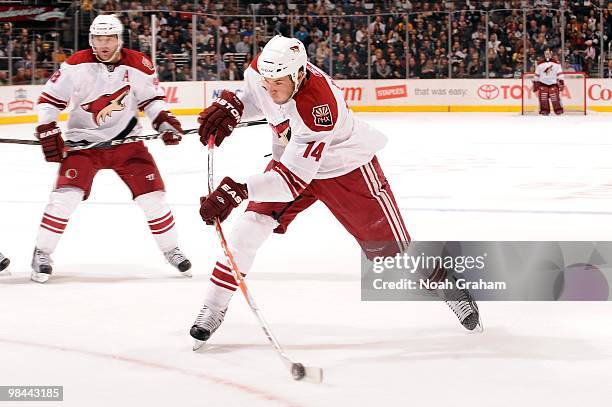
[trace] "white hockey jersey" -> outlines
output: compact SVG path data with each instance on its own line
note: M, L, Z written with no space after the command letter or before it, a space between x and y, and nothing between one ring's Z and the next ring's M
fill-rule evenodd
M534 81L537 81L547 85L552 85L557 84L558 80L563 80L562 69L560 64L553 60L549 60L538 64L535 71Z
M164 93L159 86L152 62L142 53L127 49L121 49L121 60L114 64L99 63L91 49L77 52L61 65L59 70L48 80L43 89L37 105L38 120L39 124L49 123L57 120L59 113L71 105L69 118L64 138L71 141L81 141L96 142L140 134L142 129L137 118L138 110L143 110L152 121L163 110L167 110Z
M346 174L371 161L377 151L385 145L387 140L385 135L354 117L344 99L342 90L328 76L315 66L309 63L307 67L307 76L293 98L283 105L276 105L262 85L262 78L257 71L257 56L245 72L245 88L237 93L245 107L242 118L244 121L264 116L272 128L272 145L273 159L277 162L276 166L266 173L253 175L246 180L250 200L261 202L288 202L294 200L308 185L314 179L328 179Z

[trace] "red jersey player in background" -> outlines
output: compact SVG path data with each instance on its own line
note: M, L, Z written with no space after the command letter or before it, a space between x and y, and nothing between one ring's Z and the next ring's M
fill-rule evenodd
M81 201L88 198L93 180L98 170L113 169L130 189L134 200L143 210L154 238L168 262L189 277L190 263L178 247L173 215L165 200L164 184L155 162L142 142L70 152L65 149L61 131L57 124L58 115L71 101L73 105L67 126L66 139L75 142L102 142L140 134L142 130L137 117L138 111L142 109L167 145L178 145L183 133L180 123L168 110L162 90L158 86L155 70L150 60L142 53L122 48L122 25L116 17L111 15L100 15L94 19L90 28L90 49L75 52L45 84L37 106L39 124L36 128L36 137L40 139L46 161L60 163L59 173L41 222L32 261L32 280L46 283L52 271L51 257L66 227L71 215Z
M277 36L270 40L245 73L245 90L238 95L226 90L200 116L200 136L204 145L212 135L217 146L230 134L239 121L263 115L271 126L273 158L264 173L251 176L244 183L225 177L218 188L201 202L200 215L207 224L213 224L215 217L222 221L243 201L250 200L247 209L236 222L227 240L240 272L248 274L258 249L273 232L284 233L295 217L318 200L324 203L341 224L357 240L368 259L380 256L392 256L407 249L410 239L389 184L375 154L387 143L385 135L356 118L348 108L341 91L326 74L308 62L304 46L299 40ZM220 326L237 283L226 260L219 259L214 268L204 300L204 305L190 331L198 348ZM445 293L447 302L467 329L473 330L479 322L477 307L466 290L455 290ZM445 279L445 273L437 273L436 279Z
M0 254L0 271L4 270L5 269L9 266L10 262L10 260L1 253Z
M560 115L564 112L561 100L561 94L565 88L561 65L553 58L551 49L544 50L544 60L537 65L533 82L533 91L537 93L539 102L539 113L542 115L550 115L550 104L552 104L555 114Z

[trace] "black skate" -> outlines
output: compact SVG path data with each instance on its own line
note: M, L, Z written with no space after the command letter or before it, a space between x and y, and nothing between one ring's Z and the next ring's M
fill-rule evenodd
M32 266L32 270L31 279L36 282L43 283L48 281L52 272L52 262L50 254L46 253L42 251L37 248L35 248L33 255L31 266Z
M191 267L191 263L181 251L178 247L163 253L166 259L172 266L178 269L181 275L188 277L193 277L190 271Z
M442 298L451 309L455 313L463 327L470 331L474 331L477 327L479 332L482 332L484 329L480 319L478 306L467 289L458 289L456 286L456 277L452 276L447 278L447 281L451 281L453 284L453 288L437 290Z
M215 331L216 331L223 321L227 308L220 311L210 308L206 304L202 308L190 330L190 334L194 339L193 351L196 351L201 348Z

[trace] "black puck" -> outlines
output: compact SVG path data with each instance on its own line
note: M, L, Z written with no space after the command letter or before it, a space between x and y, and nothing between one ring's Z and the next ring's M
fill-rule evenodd
M305 370L304 366L300 363L293 363L291 370L292 375L295 381L296 380L300 380L304 378L305 376Z

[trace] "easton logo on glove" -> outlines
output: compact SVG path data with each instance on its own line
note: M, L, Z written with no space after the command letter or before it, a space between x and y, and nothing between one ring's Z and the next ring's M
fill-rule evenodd
M210 225L214 224L214 220L217 219L221 222L227 218L232 210L240 205L244 200L248 199L248 192L245 184L238 183L226 176L217 188L209 195L200 199L200 215L205 222Z
M225 99L217 98L215 102L224 107L232 114L237 121L239 121L241 117L241 113L231 104L226 100Z
M61 133L61 131L59 128L55 128L47 131L43 131L38 134L39 138L45 138L49 137L54 136Z
M232 92L224 90L213 102L210 106L200 113L198 120L200 126L198 130L201 142L206 146L210 137L213 136L215 141L215 146L220 146L223 140L230 135L240 120L244 108L243 104L237 96Z
M237 205L241 204L242 203L242 199L241 197L237 195L236 191L233 190L229 185L225 184L224 183L221 187L221 189L225 191L233 198Z

